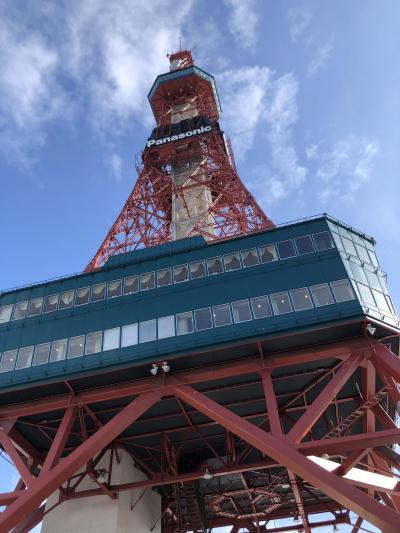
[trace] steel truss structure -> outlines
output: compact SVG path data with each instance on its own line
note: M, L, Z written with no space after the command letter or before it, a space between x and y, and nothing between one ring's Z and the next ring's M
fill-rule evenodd
M219 115L212 86L203 79L189 74L176 81L165 82L150 100L158 127L171 124L172 110L184 106L193 112L191 116L207 116L212 126L212 131L160 146L146 147L141 156L141 162L136 165L139 177L127 201L96 254L85 269L89 271L102 266L112 255L136 250L165 243L174 239L172 224L173 218L173 198L180 198L187 216L191 217L191 210L186 201L187 195L194 191L206 187L210 195L210 204L187 236L202 234L208 241L246 234L275 227L259 206L253 196L245 187L237 173L229 139L223 135L218 123ZM195 165L182 182L174 181L174 170L195 161ZM178 52L170 57L171 61L177 58L183 61L184 68L192 66L193 62L190 52Z
M311 348L265 355L260 349L259 356L100 387L77 391L66 381L69 393L0 406L0 443L14 464L21 478L14 491L0 494L0 505L6 507L0 516L0 532L26 533L50 511L41 503L54 492L59 491L57 506L70 499L102 495L117 499L119 492L137 488L158 490L164 499L161 520L163 533L210 530L219 526L231 526L231 533L243 528L252 533L271 531L310 531L318 525L350 523L350 510L359 516L352 532L358 531L365 519L386 533L400 532L400 483L395 481L389 489L370 481L343 477L354 467L380 474L393 481L395 469L400 469L400 457L391 447L400 441L400 432L392 417L399 403L400 358L388 348L389 340L381 342L365 337ZM113 483L112 464L120 449L125 449L148 479L118 485ZM96 466L105 453L110 453L110 466L106 473L106 482L100 481ZM312 460L310 456L327 457L341 464L335 471L328 471ZM270 529L271 521L283 517L297 517L302 523ZM80 485L87 475L97 483L96 489L80 490ZM46 444L40 450L33 445L35 432L42 435ZM282 380L292 385L287 393L277 393ZM354 379L360 373L359 393L354 394ZM229 402L221 401L223 391L229 391ZM295 387L301 376L305 386Z

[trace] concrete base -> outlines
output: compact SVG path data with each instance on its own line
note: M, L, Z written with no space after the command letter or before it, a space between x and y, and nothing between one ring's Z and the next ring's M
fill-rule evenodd
M161 533L161 497L149 487L143 494L144 489L137 489L120 493L118 499L112 500L107 496L97 496L66 501L46 515L42 524L41 533L143 533L150 532ZM126 452L119 450L119 464L115 459L112 470L112 484L125 483L145 479L143 473L134 467L132 460ZM98 488L97 484L86 477L79 486L79 490ZM95 469L109 469L109 453L107 452ZM46 509L52 507L58 500L58 490L46 501Z

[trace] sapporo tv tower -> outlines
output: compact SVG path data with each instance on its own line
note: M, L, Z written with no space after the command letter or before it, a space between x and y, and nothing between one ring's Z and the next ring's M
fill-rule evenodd
M212 532L225 525L232 532L319 532L321 527L347 523L355 533L368 521L385 533L400 532L400 457L393 447L400 439L396 418L400 396L399 323L375 249L375 239L325 214L275 227L238 178L229 141L219 126L220 107L214 78L193 64L191 52L181 51L170 56L170 72L158 76L148 96L157 124L145 145L136 185L100 248L83 273L0 292L0 444L21 477L14 490L0 494L0 532L24 533L42 521L42 533Z

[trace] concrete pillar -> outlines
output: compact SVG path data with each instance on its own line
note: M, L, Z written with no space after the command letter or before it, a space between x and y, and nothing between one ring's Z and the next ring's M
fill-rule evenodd
M207 178L201 167L202 159L200 156L192 159L182 159L179 164L174 164L171 172L172 178L178 187L183 187L179 193L172 196L172 219L171 230L174 240L182 239L190 235L199 220L203 220L202 225L206 227L210 233L214 233L213 226L213 222L209 216L204 219L212 203L212 197ZM179 121L189 119L198 115L198 111L192 102L187 103L174 106L171 111L171 120L172 124L178 123Z
M161 513L161 497L149 487L143 494L144 489L121 492L116 500L112 500L107 496L96 496L71 500L64 502L46 515L42 524L41 533L148 533L157 521L152 533L161 533L161 520L159 520ZM112 484L126 483L145 479L145 475L134 467L132 460L126 452L118 450L120 462L114 461L112 472ZM96 483L86 477L79 486L78 490L98 488ZM109 451L95 468L109 470ZM46 501L46 509L52 507L58 500L58 491Z

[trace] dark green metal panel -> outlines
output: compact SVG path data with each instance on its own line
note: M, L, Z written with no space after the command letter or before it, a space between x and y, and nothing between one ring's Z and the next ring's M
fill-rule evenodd
M351 261L361 263L360 259L345 252L341 235L372 251L375 243L371 239L349 230L322 216L317 219L291 224L258 234L207 244L201 236L113 257L104 267L96 272L80 274L35 285L31 287L4 292L0 297L0 306L157 270L328 230L332 231L339 248L328 249L307 254L176 284L32 317L0 324L0 352L13 349L71 337L193 310L338 280L350 278L357 296L355 300L221 327L71 359L13 371L0 373L0 387L59 376L65 377L76 373L108 366L115 367L130 360L133 364L148 359L156 359L195 351L223 343L266 336L280 332L294 332L351 318L361 320L364 315L370 315L392 325L398 325L393 310L385 315L378 309L366 308L350 265ZM379 268L364 262L363 267L376 272L377 279L384 279ZM380 291L388 297L387 285Z

